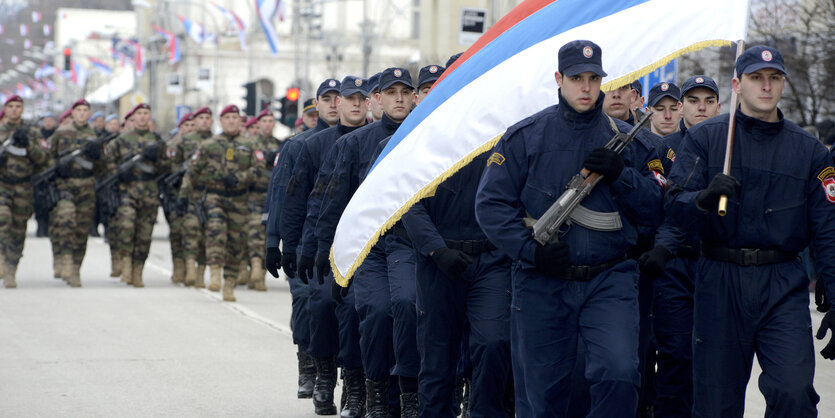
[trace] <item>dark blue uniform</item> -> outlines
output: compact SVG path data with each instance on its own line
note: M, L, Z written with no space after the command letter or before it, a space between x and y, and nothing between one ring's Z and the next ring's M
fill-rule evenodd
M664 224L659 228L655 238L655 245L663 246L675 255L666 265L662 274L654 280L653 329L657 346L656 398L655 412L658 417L690 416L693 402L692 365L693 294L694 288L693 269L699 257L699 246L698 233L694 231L686 233L668 224ZM666 136L662 139L671 150L679 149L687 129L682 119L679 131Z
M312 238L312 229L321 197L321 193L314 193L320 169L324 165L326 157L339 137L356 129L339 124L308 137L301 148L294 172L286 190L286 195L280 218L280 232L285 245L289 248L295 248L300 245L301 256L311 257L315 255L315 242ZM311 342L309 352L314 358L328 358L338 354L340 362L345 369L361 368L361 359L356 341L352 341L351 330L356 328L346 324L342 333L342 322L355 320L355 316L348 313L337 315L337 306L331 295L329 281L321 285L312 277L309 283L310 293L308 308L310 319ZM303 235L307 237L304 242L300 242ZM333 280L331 275L328 280Z
M366 260L358 271L349 290L354 295L354 300L346 300L346 305L353 305L359 315L360 344L365 371L368 379L377 381L389 378L395 363L393 352L392 327L392 299L384 246L378 245L372 249L372 255ZM323 196L315 231L318 242L318 251L322 257L330 251L336 227L345 208L373 162L378 145L382 139L391 135L400 125L384 114L381 120L354 131L340 138L334 157L334 168ZM411 350L416 350L412 339Z
M421 416L454 416L453 393L464 333L468 332L469 353L472 365L472 377L470 403L470 417L495 417L504 415L503 401L505 389L510 381L510 259L491 244L477 223L475 215L475 197L481 175L486 165L489 152L477 157L470 163L439 185L433 196L421 200L401 219L415 247L417 260L416 267L418 319L417 327L421 364L419 380L419 407ZM465 252L473 261L460 277L450 277L439 269L429 256L431 252L447 247Z
M594 231L574 224L559 238L567 243L572 264L578 266L613 264L610 268L586 281L574 281L548 276L535 269L534 255L537 244L523 220L526 215L539 218L561 194L569 180L580 171L583 161L593 149L604 146L614 134L608 118L601 112L604 94L600 93L595 109L580 113L563 104L547 108L509 128L497 145L481 180L476 202L476 213L480 225L492 242L514 260L512 272L511 339L517 414L521 416L551 416L564 414L567 408L571 372L575 362L578 335L586 342L586 376L591 386L592 407L590 415L621 416L633 414L637 406L639 381L637 350L638 345L637 264L633 259L624 260L626 251L637 243L636 220L655 224L661 216L663 190L649 169L649 163L657 157L642 131L622 153L625 167L615 182L599 184L582 204L588 209L601 212L619 212L623 227L616 231ZM620 132L627 132L631 127L623 121L615 121Z
M717 173L722 172L729 115L716 117L691 128L684 137L670 180L672 185L667 201L668 217L676 227L699 230L704 255L695 266L693 358L695 416L743 416L745 392L755 352L763 371L759 379L759 387L766 399L768 412L776 416L815 416L819 397L813 387L814 361L809 304L808 277L796 254L811 243L830 291L835 257L835 173L829 153L817 140L779 113L780 122L768 123L737 112L731 175L743 185L737 194L729 197L726 216L719 218L714 207L704 211L696 206L695 199ZM739 249L759 249L746 252L745 265L719 259L721 254L740 254Z

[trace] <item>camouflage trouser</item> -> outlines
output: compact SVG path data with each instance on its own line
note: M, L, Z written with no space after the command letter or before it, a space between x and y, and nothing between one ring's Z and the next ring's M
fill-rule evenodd
M105 237L107 238L111 254L120 257L120 249L118 239L117 212L112 215L108 220L105 233Z
M24 183L11 185L0 183L0 255L4 256L7 263L13 266L17 265L21 257L25 239L27 222L33 213L33 191L30 183Z
M245 228L249 209L247 196L224 197L210 192L206 199L206 207L208 214L208 220L206 228L206 256L208 265L214 265L218 264L224 266L224 278L237 279L241 264L246 254L246 232Z
M88 234L92 223L95 209L95 179L91 177L66 179L59 183L60 200L50 213L50 222L49 227L50 235L54 237L54 254L58 256L67 255L72 255L74 263L81 265L86 251Z
M169 226L169 241L171 249L172 259L185 259L184 246L184 216L180 216L176 211L171 211L166 216Z
M247 222L248 242L249 259L256 258L263 259L266 248L266 225L262 224L263 203L266 198L266 194L258 194L254 193L250 195L250 211ZM259 204L254 202L262 202Z
M183 234L182 238L183 246L183 251L186 258L194 257L200 265L206 264L205 227L201 227L198 219L191 206L188 212L182 217L182 228Z
M155 181L136 181L120 187L120 205L116 213L117 237L119 253L120 257L130 256L134 264L143 264L148 257L152 236L152 232L158 209L158 192Z

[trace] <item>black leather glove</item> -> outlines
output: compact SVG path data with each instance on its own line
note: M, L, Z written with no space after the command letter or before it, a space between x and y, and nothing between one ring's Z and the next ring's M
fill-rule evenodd
M16 129L12 136L12 143L16 146L22 148L27 148L29 145L29 141L27 131L23 129Z
M344 305L344 298L347 297L349 289L351 283L350 281L348 287L343 287L339 285L336 281L333 281L331 289L331 294L336 303L340 305Z
M267 247L265 257L265 267L273 277L278 278L279 276L278 269L281 268L282 256L280 249L277 247Z
M462 251L448 248L449 247L441 247L432 252L431 259L445 275L452 279L458 278L467 268L473 261L467 254Z
M239 181L237 178L234 174L227 174L227 175L223 177L223 181L226 187L230 189L236 188L239 183Z
M823 340L827 333L827 330L831 331L832 335L829 342L821 351L821 355L826 359L835 360L835 313L830 309L825 315L818 330L815 337L819 340Z
M624 163L622 157L616 152L612 150L601 147L593 150L585 160L583 166L590 171L603 175L602 181L610 183L615 181L620 175L624 168Z
M304 284L308 284L310 280L314 279L314 259L303 255L299 257L298 264L298 271L299 277Z
M91 160L99 160L102 156L102 149L101 145L92 141L87 141L84 145L82 151L87 158Z
M158 159L159 146L157 143L153 143L144 147L141 152L142 158L148 161L152 162L156 162Z
M535 265L537 270L545 274L552 276L557 277L564 273L566 268L570 266L570 250L568 246L565 242L560 241L556 243L550 243L544 246L537 246L535 250Z
M316 278L321 286L324 282L324 277L329 274L331 269L330 266L329 256L328 253L318 253L315 260Z
M822 279L818 278L815 285L815 299L816 309L820 312L827 312L831 309L831 305L826 295L824 283Z
M265 154L265 163L267 168L273 168L274 166L275 160L277 153L276 151L268 150Z
M668 261L674 257L672 253L665 247L661 245L656 245L654 248L644 253L639 257L638 262L641 273L648 277L657 277L661 276Z
M175 206L176 211L179 216L183 216L186 214L189 202L187 198L183 197L178 197L176 203L176 208Z
M722 173L717 173L713 178L707 188L701 191L695 198L695 202L698 207L703 210L710 210L717 207L721 195L732 196L741 186L740 182L736 179Z
M63 178L69 178L69 177L71 173L72 164L72 160L70 158L69 160L63 163L57 163L56 169L57 175Z
M297 259L296 254L292 253L284 253L281 259L281 268L289 278L295 278L297 271Z

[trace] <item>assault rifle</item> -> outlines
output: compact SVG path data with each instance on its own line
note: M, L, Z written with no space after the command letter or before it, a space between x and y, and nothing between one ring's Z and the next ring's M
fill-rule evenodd
M112 216L118 208L120 203L120 197L117 187L120 181L120 176L131 171L134 167L138 167L142 171L149 174L153 174L155 170L153 166L148 165L142 162L143 158L141 152L131 156L120 164L114 173L97 183L96 188L96 199L101 211L100 213L101 219L106 219Z
M563 224L570 220L575 223L591 229L604 230L617 229L620 225L620 217L610 217L591 211L579 205L587 197L602 178L601 174L591 172L584 168L577 174L568 183L564 192L533 225L533 238L542 245L546 245L556 237ZM619 153L633 140L636 135L649 121L652 111L643 115L633 128L626 134L618 132L604 147Z

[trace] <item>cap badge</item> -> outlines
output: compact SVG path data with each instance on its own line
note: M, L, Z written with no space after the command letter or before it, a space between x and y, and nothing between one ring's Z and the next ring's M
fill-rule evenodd
M704 79L701 77L697 77L695 80L695 81L697 84L701 84L704 83Z
M362 79L357 78L354 82L355 86L358 87L362 86L363 82Z
M662 83L660 88L661 88L662 91L667 91L669 88L669 84L667 83Z
M763 61L768 62L772 61L773 57L771 52L767 50L763 50L765 51L762 51L761 56Z
M395 69L393 72L394 76L399 78L400 77L402 76L402 71L398 69Z
M433 66L435 65L431 66L430 65L429 72L433 74L437 72L438 70L437 66Z
M585 46L583 49L583 53L584 57L589 58L591 58L593 54L593 50L592 49L590 46Z
M336 81L334 80L330 80L328 84L330 88L331 87L335 87L336 85Z

